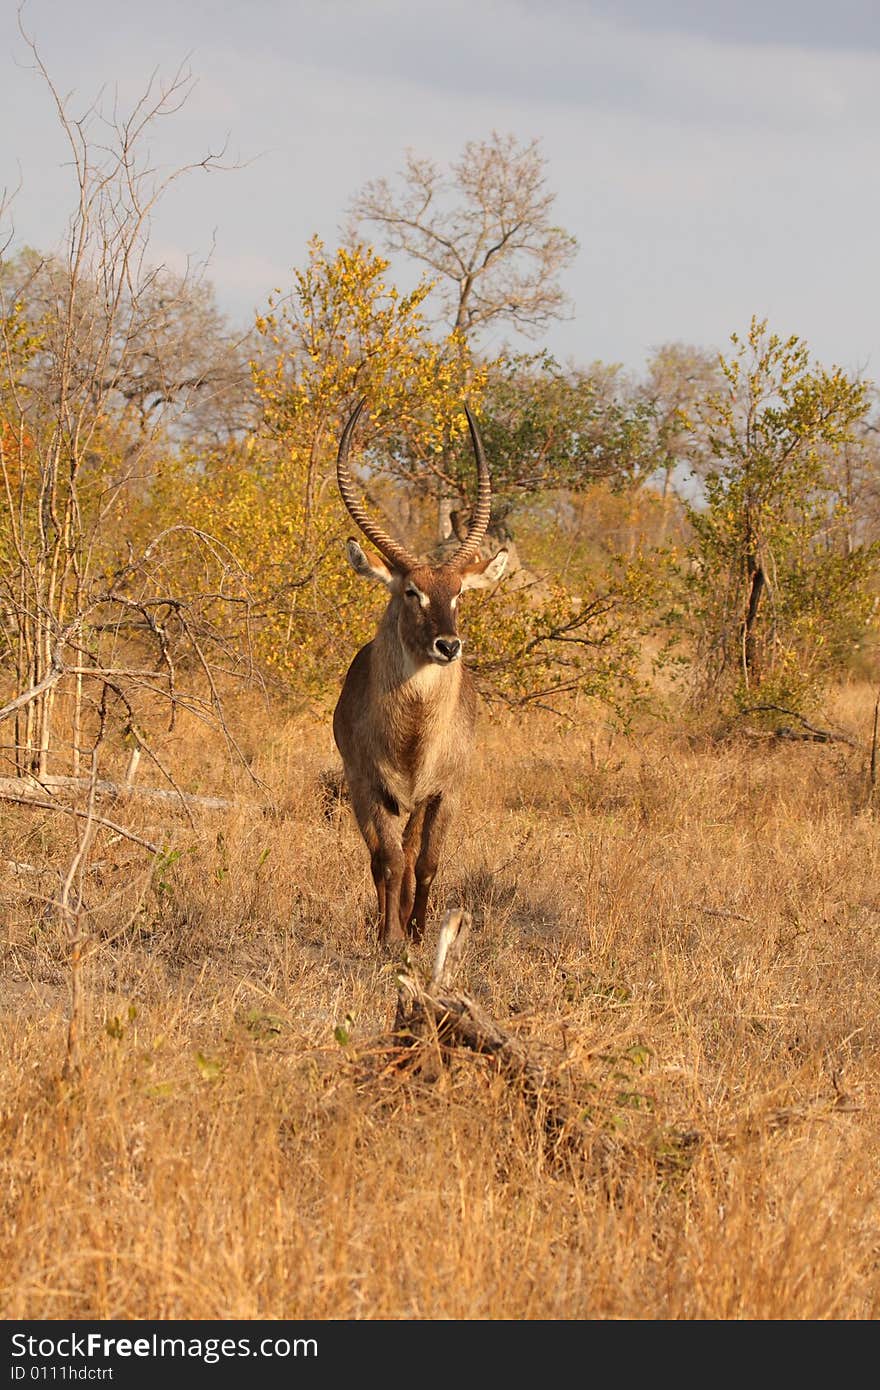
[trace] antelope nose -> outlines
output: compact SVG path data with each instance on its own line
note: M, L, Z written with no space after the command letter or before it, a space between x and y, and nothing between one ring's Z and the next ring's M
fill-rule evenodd
M434 651L443 661L450 662L455 660L460 656L462 644L460 639L456 637L437 637L434 643Z

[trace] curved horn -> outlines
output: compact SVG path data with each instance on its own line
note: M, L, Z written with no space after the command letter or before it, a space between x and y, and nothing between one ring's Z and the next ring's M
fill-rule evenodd
M348 456L351 439L366 402L365 396L359 402L346 423L340 442L337 460L337 480L342 500L353 519L366 537L394 568L408 570L416 567L418 561L402 546L370 519L362 504L357 498L348 463Z
M477 498L466 537L461 545L446 563L461 569L476 556L480 544L486 532L490 517L491 488L489 472L476 422L466 403L465 410L467 418L477 466L478 488Z

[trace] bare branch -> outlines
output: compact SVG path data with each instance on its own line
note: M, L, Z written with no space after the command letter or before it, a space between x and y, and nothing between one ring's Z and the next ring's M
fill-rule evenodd
M448 325L466 336L475 335L494 322L507 322L532 335L566 313L566 300L557 278L573 259L577 248L574 238L553 223L551 214L555 197L545 189L545 162L537 140L521 146L513 136L494 133L488 141L469 142L446 178L433 162L408 151L399 189L393 189L385 178L369 182L353 201L351 212L355 228L364 221L380 227L390 253L402 253L427 266L438 279L437 294Z

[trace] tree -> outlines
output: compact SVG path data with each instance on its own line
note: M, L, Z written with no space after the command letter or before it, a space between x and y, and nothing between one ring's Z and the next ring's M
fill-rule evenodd
M438 341L430 332L422 308L431 286L424 280L407 296L385 279L389 262L362 244L341 248L328 257L320 239L310 242L308 266L295 272L293 294L273 300L256 324L267 348L253 368L266 431L308 453L305 499L306 531L318 491L335 473L335 454L341 427L360 395L369 400L368 428L390 442L383 464L399 475L422 482L449 435L466 431L460 401L468 388L478 402L484 373L473 366L468 346L453 334ZM399 456L393 445L399 439L407 454Z
M206 378L196 342L185 368L163 297L169 286L147 263L151 211L165 188L183 169L162 180L152 171L148 146L156 124L179 109L191 83L181 71L167 85L153 79L127 113L117 104L110 115L94 106L78 117L52 84L33 42L24 36L44 80L68 144L75 194L63 260L24 253L0 271L0 713L5 753L19 777L3 779L2 798L64 818L76 829L76 843L54 899L68 948L70 1007L64 1075L78 1076L83 1003L82 977L93 909L84 903L85 872L101 833L129 841L159 860L161 847L128 825L97 813L97 797L109 793L124 803L144 752L170 784L146 794L188 801L156 747L156 709L162 708L172 729L181 708L222 729L231 748L237 747L224 718L218 681L242 674L238 637L246 628L248 597L227 549L183 519L138 534L130 519L160 456L163 414ZM99 780L99 762L128 753L125 780Z
M138 448L160 421L163 435L182 440L217 440L239 432L254 422L254 396L248 363L253 350L251 335L234 334L217 307L212 286L197 272L178 275L162 267L139 266L137 276L109 298L92 265L71 265L57 255L43 255L28 247L0 263L0 300L15 310L39 337L20 382L38 391L62 353L68 359L70 384L103 399L105 409L132 422ZM95 349L102 342L102 376L95 373ZM69 318L58 313L62 303L70 306Z
M207 680L208 694L191 698L209 715L220 712L207 654L218 646L229 655L228 635L211 622L239 582L228 553L180 519L138 536L120 524L154 467L163 411L205 375L199 366L189 383L179 377L180 356L164 358L169 320L158 297L163 281L147 263L150 215L160 195L183 168L162 181L151 172L147 146L152 128L178 109L191 83L181 71L167 84L151 83L130 111L107 116L95 107L75 117L57 92L31 43L35 66L44 77L69 147L76 195L63 262L26 253L10 260L0 274L0 646L15 689L0 710L0 721L15 720L14 756L17 773L79 772L84 751L95 768L96 749L112 726L151 751L137 707L180 703L180 659L186 655ZM185 592L181 588L183 550L198 549L201 585ZM217 162L211 155L194 167L209 168Z
M709 396L697 412L709 442L711 465L705 480L705 505L688 508L695 539L688 555L687 608L695 632L705 680L711 688L732 691L740 704L753 703L759 690L764 700L797 701L808 697L842 659L856 632L865 626L872 604L868 580L877 562L877 548L846 544L845 506L825 465L850 441L868 406L866 387L839 369L810 364L807 344L795 336L784 339L768 331L766 322L754 318L744 339L732 334L733 354L721 362L725 390Z
M825 471L839 504L844 525L844 541L848 550L880 540L880 421L877 414L877 391L874 387L871 411L856 423L852 438L845 441L838 449L828 452L825 461Z
M552 221L554 197L546 188L545 159L536 140L521 145L514 136L495 133L486 141L470 141L446 174L431 160L408 152L400 186L394 188L385 178L369 182L352 202L352 218L355 229L365 223L376 225L390 253L402 253L427 270L436 292L452 351L473 344L488 330L507 323L530 337L566 313L566 300L557 278L576 254L577 241ZM437 535L440 545L452 540L453 513L464 508L468 494L459 485L441 481L437 491ZM454 463L442 461L441 473L455 472Z
M521 497L557 488L584 490L601 479L618 488L636 487L655 470L650 408L634 397L620 368L597 363L586 369L564 369L547 353L536 356L520 356L493 363L489 369L483 404L485 438L493 463L493 480L500 489Z
M546 190L545 160L537 140L521 145L514 136L494 133L489 140L468 142L446 176L432 160L407 152L401 188L394 189L385 178L369 182L352 203L355 221L376 224L389 251L403 253L425 267L434 279L447 326L469 342L494 325L506 323L531 336L565 313L567 301L557 279L578 250L576 240L552 221L554 195Z
M336 489L335 463L341 429L358 399L365 395L369 405L358 431L357 454L366 461L362 479L374 506L380 495L394 510L400 502L399 490L389 495L388 480L419 486L438 481L438 463L449 440L467 429L460 401L467 391L478 404L484 372L472 366L466 344L453 349L431 332L422 312L427 282L404 296L385 278L389 262L364 246L340 247L331 255L317 237L310 242L306 266L295 271L291 293L275 296L256 322L261 347L253 362L254 388L263 411L260 426L250 438L184 460L180 476L166 478L162 510L172 515L181 508L205 530L223 539L249 575L256 606L252 618L255 647L266 669L297 695L322 696L351 655L352 640L367 637L371 618L359 583L341 556L341 540L350 526Z
M693 496L693 482L705 473L710 463L709 443L698 415L699 403L720 389L723 379L717 355L695 346L674 342L662 345L650 355L645 381L639 385L638 397L650 412L653 424L653 447L663 500L678 488Z

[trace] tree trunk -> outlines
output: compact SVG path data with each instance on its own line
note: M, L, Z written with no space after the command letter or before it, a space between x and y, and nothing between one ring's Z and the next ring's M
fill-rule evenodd
M747 609L742 632L743 672L747 687L751 684L757 663L757 641L756 626L759 607L766 584L766 575L756 556L750 554L747 558L747 572L749 580L749 593Z

